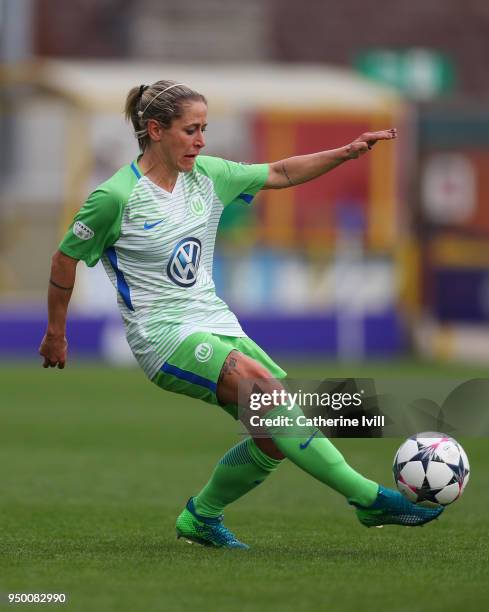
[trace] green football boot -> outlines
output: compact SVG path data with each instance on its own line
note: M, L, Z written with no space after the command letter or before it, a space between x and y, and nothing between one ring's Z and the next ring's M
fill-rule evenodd
M197 514L192 497L190 498L185 508L177 519L176 526L177 539L181 537L191 543L196 543L206 546L221 548L230 548L249 549L249 546L239 541L234 534L223 525L223 514L215 518L204 517Z

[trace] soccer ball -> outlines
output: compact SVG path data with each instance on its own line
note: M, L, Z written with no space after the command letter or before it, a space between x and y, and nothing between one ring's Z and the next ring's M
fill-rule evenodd
M467 456L461 445L448 435L435 432L424 432L413 435L402 444L395 456L393 467L394 478L398 489L406 498L415 503L427 506L449 505L462 495L469 479L470 468Z

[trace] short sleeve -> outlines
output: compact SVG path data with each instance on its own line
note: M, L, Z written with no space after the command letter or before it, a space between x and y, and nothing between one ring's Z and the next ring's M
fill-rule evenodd
M196 164L196 170L212 179L216 193L223 205L226 206L234 202L243 202L250 204L257 192L263 188L268 177L269 169L269 164L244 164L213 157L203 156L198 156Z
M92 267L97 263L107 248L115 243L119 239L123 206L115 194L103 188L99 188L92 193L75 217L59 246L59 250L65 254L76 259L85 261L88 266Z

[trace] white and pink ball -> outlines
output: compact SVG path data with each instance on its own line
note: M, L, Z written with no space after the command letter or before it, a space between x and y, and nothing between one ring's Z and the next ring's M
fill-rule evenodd
M468 482L470 473L470 465L465 451L457 441L445 434L434 432L424 432L413 435L402 444L395 456L393 467L394 479L399 490L406 498L415 503L429 506L448 505L460 498Z

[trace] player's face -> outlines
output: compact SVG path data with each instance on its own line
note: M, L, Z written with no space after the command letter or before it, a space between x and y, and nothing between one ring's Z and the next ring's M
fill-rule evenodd
M204 133L207 126L207 107L205 103L198 101L193 101L184 105L182 117L174 119L170 127L162 130L161 140L160 142L164 156L176 170L183 172L187 172L192 170L197 156L205 145L205 140Z

